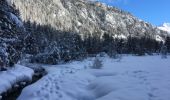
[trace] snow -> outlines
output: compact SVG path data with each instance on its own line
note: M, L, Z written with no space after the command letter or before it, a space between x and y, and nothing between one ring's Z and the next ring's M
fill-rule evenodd
M110 14L106 14L106 21L112 23L110 24L115 24L116 22L116 21L112 13Z
M20 27L23 27L23 24L21 20L19 20L17 16L11 13L10 12L10 16L13 21Z
M53 14L53 18L56 18L57 15L54 13Z
M156 36L156 41L165 43L165 41L161 36L157 35Z
M0 72L0 94L6 92L7 92L7 90L11 89L13 85L14 86L17 82L28 81L30 81L31 80L34 73L34 71L32 69L19 65L16 64L14 67L15 68L8 69L10 70Z
M89 67L94 59L95 58L89 58L83 61L76 61L71 63L60 65L45 65L43 66L47 71L49 73L37 82L23 89L22 93L17 100L75 100L169 100L170 96L169 94L170 92L170 58L166 59L161 59L161 56L143 56L139 57L133 56L127 56L123 57L120 61L112 59L108 57L102 57L103 63L103 69L90 69Z
M18 41L16 39L12 38L8 39L10 38L1 38L0 36L0 41L13 42Z
M113 37L113 38L122 39L127 39L127 36L123 35L124 34L116 35L116 33Z
M164 31L168 31L166 32L170 33L170 23L164 23L163 26L159 27L158 28Z

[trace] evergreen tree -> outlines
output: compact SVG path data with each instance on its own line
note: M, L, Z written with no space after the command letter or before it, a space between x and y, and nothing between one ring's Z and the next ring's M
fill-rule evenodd
M166 39L166 40L165 44L167 48L167 52L170 53L170 37L169 35Z

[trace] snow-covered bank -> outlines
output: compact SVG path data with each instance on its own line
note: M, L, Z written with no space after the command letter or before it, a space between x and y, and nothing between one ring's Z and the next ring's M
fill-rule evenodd
M8 91L9 89L13 89L12 88L16 83L26 81L31 81L32 77L34 73L35 72L31 69L20 65L15 65L14 67L6 71L4 71L0 72L0 94L1 94Z
M126 56L119 62L116 60L111 59L107 57L103 58L103 69L92 69L88 68L89 64L94 59L88 59L82 62L74 62L69 64L52 66L44 66L49 73L36 83L25 88L24 89L18 99L19 100L77 100L169 100L170 96L169 94L170 92L170 59L163 59L159 56L148 56L140 57L130 56Z

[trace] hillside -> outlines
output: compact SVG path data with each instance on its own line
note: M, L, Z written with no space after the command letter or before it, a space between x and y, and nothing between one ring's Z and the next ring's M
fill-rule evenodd
M165 32L160 31L159 29L155 27L150 24L138 19L129 13L116 8L108 6L99 2L94 2L87 0L49 0L51 1L41 0L37 1L33 0L12 0L12 1L20 11L21 15L21 17L24 21L28 21L35 22L38 24L43 25L50 25L54 28L58 30L78 33L83 37L88 34L94 35L96 33L101 37L102 37L104 33L111 34L114 36L117 36L122 38L126 38L130 35L139 37L144 36L151 36L156 39L156 35L164 34L165 36Z
M33 0L7 0L7 2L2 2L2 4L7 6L2 6L2 9L15 9L12 14L9 12L8 16L10 21L17 25L15 29L10 29L11 33L13 31L20 30L23 32L17 32L16 37L19 37L15 40L19 41L20 37L20 33L23 34L22 39L23 46L19 44L21 47L16 47L18 52L12 52L19 55L17 59L15 57L7 56L7 55L1 58L4 59L16 60L12 65L17 62L20 58L22 53L24 58L26 54L30 54L30 61L33 62L55 64L62 62L66 62L75 59L82 59L90 55L94 55L98 53L105 52L111 56L116 57L116 54L123 54L121 53L143 55L146 53L148 54L155 53L160 53L162 45L166 44L166 38L169 34L167 32L163 31L156 27L135 17L131 14L127 12L121 10L117 8L108 6L99 2L90 1L86 0L51 0L52 1L41 0L37 1ZM2 13L3 17L6 13ZM7 21L3 21L4 24ZM23 33L28 33L24 35ZM168 48L169 51L169 45Z
M81 59L90 54L96 54L101 52L105 52L114 57L116 53L131 53L140 55L155 53L160 52L162 44L166 42L167 32L161 30L154 26L135 17L131 14L127 12L121 10L117 8L108 6L99 2L90 1L86 0L49 0L51 1L41 0L37 1L33 0L11 0L10 4L15 6L20 12L21 18L24 22L26 29L30 34L26 40L26 48L24 52L27 54L35 55L31 58L31 62L37 62L42 63L55 64L62 61L63 62L69 61L73 59Z

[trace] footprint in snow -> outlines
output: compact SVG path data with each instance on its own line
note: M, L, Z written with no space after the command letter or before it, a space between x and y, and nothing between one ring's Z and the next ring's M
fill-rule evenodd
M158 96L156 96L152 93L148 93L149 100L156 100L154 99Z
M47 83L46 82L45 87L48 87L50 85Z
M42 92L38 90L36 93L38 95L42 94L40 93Z
M53 92L53 90L50 90L50 94L54 93Z
M49 94L45 94L44 97L45 98L48 100L49 100Z
M62 94L58 94L59 98L62 98L63 97Z
M56 89L59 90L61 88L58 86L56 86Z

